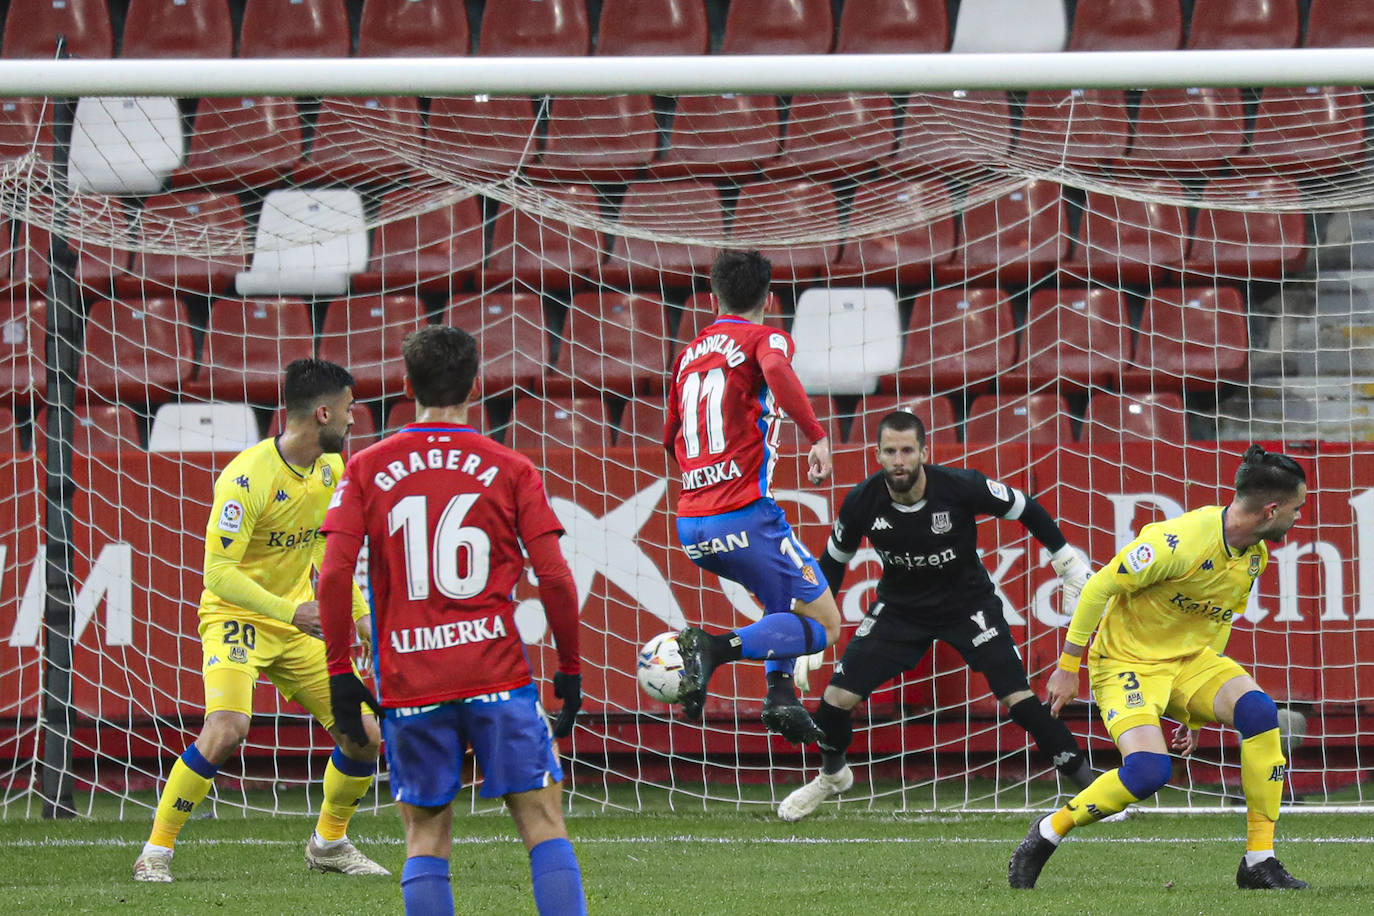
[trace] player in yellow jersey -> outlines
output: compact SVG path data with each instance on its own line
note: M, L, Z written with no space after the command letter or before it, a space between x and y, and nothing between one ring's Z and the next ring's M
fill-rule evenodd
M1235 879L1241 889L1304 889L1308 884L1293 877L1274 856L1273 837L1283 791L1284 758L1275 703L1240 665L1223 654L1235 618L1243 613L1254 583L1268 563L1267 542L1279 543L1297 520L1306 496L1306 474L1292 458L1252 445L1245 453L1235 479L1235 495L1229 505L1204 507L1147 527L1088 580L1072 618L1059 664L1046 686L1051 709L1056 714L1077 693L1079 665L1095 628L1097 632L1087 651L1090 684L1101 715L1122 756L1122 766L1103 774L1059 810L1036 821L1011 858L1008 877L1012 888L1032 888L1049 858L1070 830L1101 820L1160 790L1171 777L1170 745L1184 757L1197 748L1200 727L1213 722L1235 727L1241 735L1241 782L1247 806L1247 845ZM1160 719L1165 714L1181 722L1167 745Z
M324 798L316 827L306 846L306 863L312 868L354 874L387 875L388 871L359 852L346 837L347 824L375 775L381 733L374 717L364 716L369 744L356 746L335 728L320 620L311 577L322 561L325 541L318 530L343 471L342 449L352 423L353 379L343 367L322 360L302 359L286 367L283 388L287 416L284 432L240 452L218 476L206 534L203 590L199 608L206 718L198 737L175 762L160 797L151 834L135 864L133 876L136 881L169 882L174 843L183 825L207 794L215 774L248 735L255 681L264 673L284 696L303 705L338 742L324 773ZM361 640L370 645L370 610L355 584L352 611Z

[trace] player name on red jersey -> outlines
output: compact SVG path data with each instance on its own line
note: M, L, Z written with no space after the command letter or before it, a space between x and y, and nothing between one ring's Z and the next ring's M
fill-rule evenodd
M731 459L715 464L683 471L681 478L681 485L684 490L689 490L718 483L737 478L742 476L742 472L735 460Z
M389 491L397 482L410 474L427 470L443 470L458 471L471 475L485 487L490 487L499 472L498 465L488 463L484 468L482 456L471 453L465 455L462 449L449 449L431 448L423 452L410 450L407 459L389 461L383 469L374 473L373 481L381 491Z
M489 616L471 620L456 621L433 626L408 628L392 631L390 635L391 648L397 653L404 654L439 649L502 638L507 636L507 630L501 616Z
M712 353L719 354L724 357L727 366L733 368L744 362L748 355L731 335L726 333L718 333L701 338L685 348L679 359L679 372L685 370L688 365L703 356Z

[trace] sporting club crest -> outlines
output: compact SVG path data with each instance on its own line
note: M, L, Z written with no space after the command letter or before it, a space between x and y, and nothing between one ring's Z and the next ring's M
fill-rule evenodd
M935 534L941 534L948 533L952 528L951 520L949 511L939 511L933 513L931 519L931 531Z

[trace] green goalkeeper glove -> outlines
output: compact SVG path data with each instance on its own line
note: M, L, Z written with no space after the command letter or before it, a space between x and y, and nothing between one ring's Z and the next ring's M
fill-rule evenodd
M337 730L357 746L364 747L370 742L362 720L362 705L366 704L380 717L382 713L379 703L364 683L352 672L330 675L330 703Z

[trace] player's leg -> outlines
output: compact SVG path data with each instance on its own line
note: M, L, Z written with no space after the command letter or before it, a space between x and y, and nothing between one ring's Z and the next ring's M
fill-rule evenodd
M1274 852L1274 834L1283 794L1286 759L1283 755L1276 704L1247 673L1230 659L1218 658L1213 665L1219 668L1224 665L1234 666L1235 670L1215 678L1190 701L1189 708L1209 706L1210 718L1236 728L1241 734L1241 761L1242 787L1247 807L1247 851L1238 868L1237 885L1246 889L1304 889L1307 883L1293 877L1276 858Z
M559 803L563 774L546 716L540 704L536 687L532 684L489 699L479 698L461 703L463 728L484 778L480 793L485 798L502 798L506 803L528 852L536 909L542 916L587 913L578 858L568 838Z
M445 916L455 913L449 870L451 843L451 801L460 787L465 744L460 703L446 703L424 709L391 710L382 724L392 792L405 824L407 857L401 875L402 896L407 914L435 914Z
M453 916L455 910L449 866L451 849L452 818L450 805L422 806L399 802L398 806L405 829L407 855L401 878L404 912L416 916Z
M370 741L364 746L355 745L335 729L330 703L329 683L323 643L302 633L287 640L282 652L266 673L285 698L301 704L334 738L336 746L325 766L322 804L315 829L306 844L305 857L307 866L316 870L354 875L389 875L389 871L360 852L347 837L348 824L374 782L381 745L381 732L375 717L365 708L362 722Z

